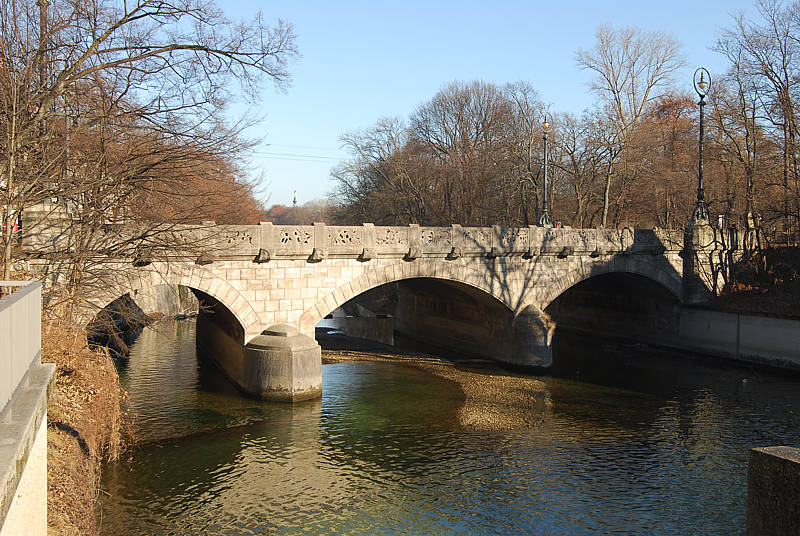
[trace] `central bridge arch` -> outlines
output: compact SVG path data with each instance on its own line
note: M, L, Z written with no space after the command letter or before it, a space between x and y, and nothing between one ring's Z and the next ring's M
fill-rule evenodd
M347 302L365 292L384 285L411 279L428 279L454 282L474 288L484 293L514 312L519 305L519 295L511 289L503 286L501 282L487 271L464 265L458 265L446 260L423 259L413 262L401 261L391 265L368 269L360 275L340 285L334 290L328 293L303 312L299 322L300 331L312 335L315 325L327 315Z

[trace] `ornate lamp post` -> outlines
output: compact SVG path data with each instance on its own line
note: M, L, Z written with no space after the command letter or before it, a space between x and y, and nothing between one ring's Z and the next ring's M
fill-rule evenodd
M541 227L552 227L553 223L549 215L548 200L548 135L550 125L547 114L545 114L542 126L543 138L543 149L544 153L543 168L543 185L542 208L541 214L538 220L537 225Z
M708 215L704 195L703 170L703 159L704 115L705 97L710 89L711 85L711 75L704 67L700 67L695 72L693 78L694 88L700 98L699 103L700 114L699 127L699 155L698 178L697 198L692 217L692 224L703 223L708 224Z

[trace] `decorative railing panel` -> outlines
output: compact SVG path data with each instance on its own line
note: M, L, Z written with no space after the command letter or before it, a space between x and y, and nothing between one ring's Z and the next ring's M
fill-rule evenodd
M362 253L366 246L366 236L368 233L364 226L326 226L324 235L325 241L324 245L315 244L315 249L323 248L329 254L352 254L357 255Z
M274 249L274 254L281 255L309 254L313 251L314 245L314 231L313 227L307 226L275 226L273 231Z
M410 246L409 235L410 227L375 227L375 246L379 252L394 253L407 252Z
M420 245L424 252L437 253L450 253L455 243L453 235L453 227L420 227Z
M492 227L464 227L464 241L463 245L465 253L481 253L491 251L492 243Z

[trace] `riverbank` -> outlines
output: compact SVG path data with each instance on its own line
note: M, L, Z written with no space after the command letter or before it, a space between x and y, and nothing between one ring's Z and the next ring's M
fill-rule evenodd
M319 337L323 349L322 356L323 363L337 363L359 361L372 361L397 363L415 367L457 384L463 393L464 401L458 413L459 423L465 427L482 430L502 430L524 428L534 428L541 425L549 414L552 404L544 382L531 377L513 374L485 361L457 363L435 355L389 346L377 343L335 336Z
M47 456L48 460L48 534L91 536L97 534L97 520L95 514L95 504L99 493L100 465L104 461L117 459L124 450L126 429L123 421L122 406L124 396L113 361L105 351L88 349L85 330L50 322L42 326L42 361L56 363L56 384L48 406Z

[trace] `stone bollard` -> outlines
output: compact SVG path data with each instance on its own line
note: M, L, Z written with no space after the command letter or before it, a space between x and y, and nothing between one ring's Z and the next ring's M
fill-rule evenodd
M269 328L251 340L245 347L245 359L244 390L250 394L266 400L288 401L292 402L317 398L321 396L322 377L321 372L321 349L315 339L301 334L296 327L280 324Z
M751 449L748 473L747 536L781 536L800 533L800 449L782 446Z

